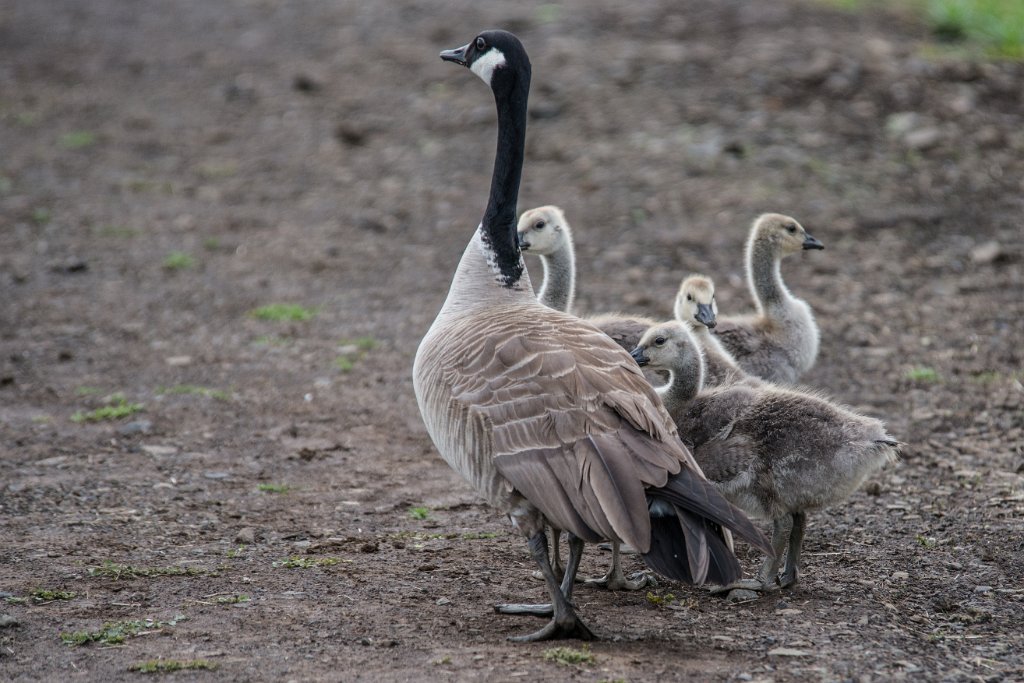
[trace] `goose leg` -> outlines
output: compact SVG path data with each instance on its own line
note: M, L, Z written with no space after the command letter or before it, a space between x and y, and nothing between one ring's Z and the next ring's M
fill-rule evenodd
M601 586L611 591L618 591L623 590L634 591L648 586L651 582L651 577L642 572L634 575L633 579L627 580L622 572L620 558L620 543L612 541L611 545L612 555L612 565L604 577L588 579L584 582L589 585Z
M799 579L799 565L806 522L806 514L802 512L792 513L792 526L786 562L780 582L782 588L789 588L796 585Z
M565 573L565 567L561 561L560 546L560 541L561 531L552 527L551 532L552 543L551 562L553 571L557 579L561 579ZM532 578L542 581L545 580L543 573L538 570L534 570L531 574Z
M764 593L779 589L778 574L783 555L789 543L795 524L794 515L785 515L774 520L772 540L773 556L767 556L754 579L743 579L715 592L729 592L726 599L730 602L744 602L756 598L758 593Z
M551 567L547 549L547 540L544 532L540 531L529 539L528 544L532 554L546 580L552 602L546 605L503 605L496 607L497 612L517 614L552 615L552 620L543 629L531 634L508 638L516 642L530 642L543 640L567 638L577 638L583 640L593 640L594 635L577 616L570 602L574 579L582 556L583 541L573 536L569 536L570 551L567 568L561 584L557 581ZM512 612L503 608L513 608Z

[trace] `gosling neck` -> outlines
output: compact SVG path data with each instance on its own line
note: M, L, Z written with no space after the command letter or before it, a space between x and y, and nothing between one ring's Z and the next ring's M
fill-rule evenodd
M575 278L575 267L574 248L571 238L566 235L564 244L561 248L550 254L540 256L544 273L544 280L538 296L540 302L549 307L564 312L571 312L574 300Z
M792 298L782 279L780 270L781 256L773 245L766 240L755 238L749 242L747 253L747 263L748 283L753 297L761 313L772 310L783 308Z
M669 380L667 384L657 390L669 412L674 415L688 405L697 395L703 386L704 368L702 353L698 351L669 369Z

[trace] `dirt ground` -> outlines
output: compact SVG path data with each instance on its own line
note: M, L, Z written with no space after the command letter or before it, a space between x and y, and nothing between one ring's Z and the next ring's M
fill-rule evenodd
M0 4L0 620L0 678L13 681L130 679L129 666L149 660L208 660L218 669L175 674L191 680L740 680L744 681L1019 680L1024 677L1024 396L1021 341L1024 337L1024 67L949 55L928 43L925 27L890 14L853 15L791 0L653 0L649 2L364 2L15 0ZM810 516L802 584L752 603L732 607L698 589L664 582L651 596L581 587L576 601L598 636L590 662L567 666L543 657L550 644L514 645L505 640L539 623L492 613L493 603L543 599L524 544L437 456L420 421L411 385L411 363L485 203L495 136L493 102L477 78L436 58L489 26L519 33L535 64L521 209L558 202L577 229L580 311L624 310L667 318L680 277L695 270L717 277L722 313L747 310L741 252L749 222L763 210L791 213L828 247L785 262L786 283L813 306L822 329L822 352L806 383L885 421L906 446L904 460L839 507ZM61 635L144 618L158 622L120 644L64 645ZM309 321L260 320L250 311L274 303L300 304L315 313ZM72 420L103 406L138 404L142 411L113 421ZM582 572L602 572L609 554L592 547ZM740 548L747 569L759 559Z

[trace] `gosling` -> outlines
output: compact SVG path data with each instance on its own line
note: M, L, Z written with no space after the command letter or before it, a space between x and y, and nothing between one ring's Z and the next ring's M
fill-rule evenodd
M701 348L683 324L675 321L654 326L646 332L632 354L639 365L668 371L669 382L657 390L704 473L728 500L752 517L771 520L774 557L766 557L755 578L731 586L762 592L797 585L807 513L844 501L879 469L898 460L900 443L887 433L881 421L858 414L821 397L765 383L760 386L737 384L702 390L704 365ZM784 556L786 561L780 578L778 572Z

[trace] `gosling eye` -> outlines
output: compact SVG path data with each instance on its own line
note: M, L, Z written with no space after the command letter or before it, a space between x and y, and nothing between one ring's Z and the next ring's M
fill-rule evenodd
M483 51L486 47L486 40L482 37L477 37L475 42L475 46L478 51Z
M547 223L543 220L539 220L535 223L534 228L536 230L542 230L545 228L546 224Z
M659 347L664 345L666 341L665 337L661 336L657 337L656 337L654 341L654 345Z
M792 224L788 224L785 229L791 234L795 234L797 230L796 225Z
M687 298L686 296L687 301L693 301L693 297L691 294L687 294Z

